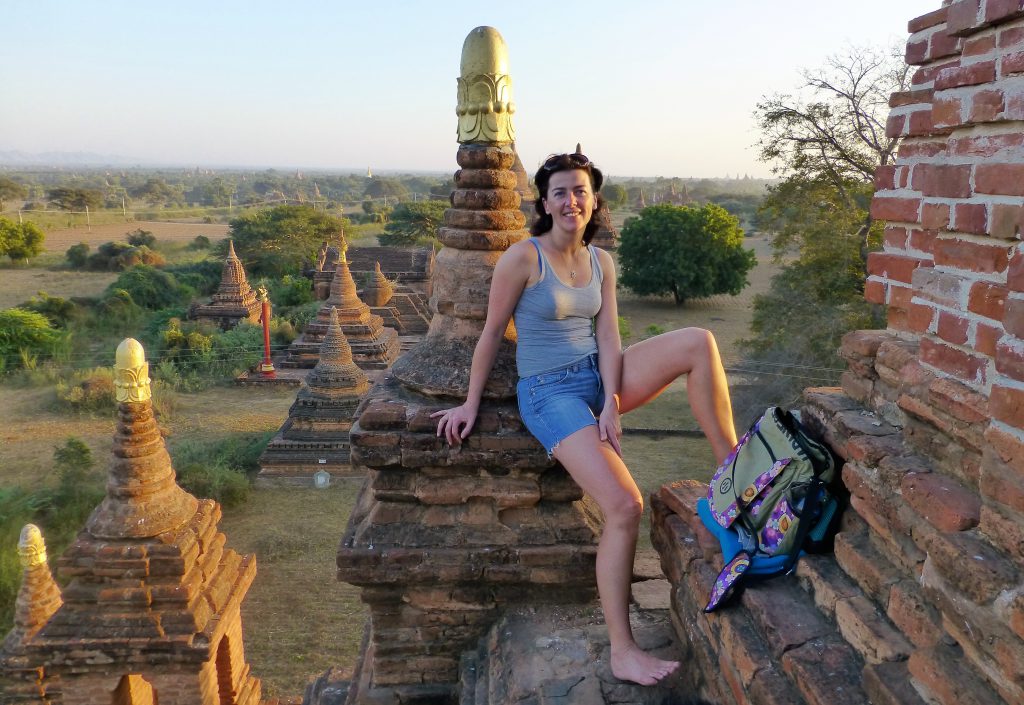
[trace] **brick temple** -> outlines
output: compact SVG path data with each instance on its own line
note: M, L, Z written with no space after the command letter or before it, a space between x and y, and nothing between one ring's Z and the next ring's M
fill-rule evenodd
M258 325L261 317L261 305L255 292L248 283L243 265L234 250L233 241L228 240L228 251L222 271L221 281L216 292L208 304L193 303L188 310L188 319L214 324L225 330L232 328L244 320Z
M895 164L878 169L872 215L887 222L883 251L869 255L866 298L889 307L887 329L847 334L841 351L848 364L840 389L807 389L803 402L804 417L843 459L842 483L851 498L833 554L802 558L795 575L747 589L737 605L708 616L700 612L721 562L718 546L696 520L694 504L705 488L687 482L663 488L654 503L653 536L673 585L673 616L703 680L702 690L718 703L764 705L779 703L878 703L908 705L1008 705L1024 702L1024 255L1021 244L1024 202L1024 10L1019 1L957 0L910 22L906 58L915 68L911 90L891 96L887 134L903 138Z

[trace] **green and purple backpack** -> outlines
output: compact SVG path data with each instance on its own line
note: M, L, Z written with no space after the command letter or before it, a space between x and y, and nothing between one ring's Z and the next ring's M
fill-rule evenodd
M789 573L804 550L817 551L827 544L838 522L839 503L829 488L838 464L829 448L809 436L795 413L772 407L754 423L713 476L706 499L698 501L698 514L707 528L719 539L726 564L716 579L705 612L713 611L746 583Z

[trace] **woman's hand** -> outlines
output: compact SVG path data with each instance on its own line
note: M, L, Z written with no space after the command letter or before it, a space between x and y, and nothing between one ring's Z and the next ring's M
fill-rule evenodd
M618 405L618 395L611 395L606 401L598 420L599 433L601 441L606 441L610 444L617 454L621 457L622 453L619 440L622 434L621 424Z
M431 418L439 418L437 433L438 437L444 436L450 445L455 446L461 445L462 440L466 438L472 430L477 414L477 410L466 404L457 407L432 413Z

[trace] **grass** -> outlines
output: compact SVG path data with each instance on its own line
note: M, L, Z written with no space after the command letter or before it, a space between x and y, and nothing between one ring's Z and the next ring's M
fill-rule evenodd
M357 480L327 489L260 489L252 492L247 503L225 511L221 526L230 546L241 553L257 553L258 575L242 607L247 657L269 697L301 694L307 679L333 665L343 669L353 666L366 614L355 589L335 579L335 552L359 487ZM52 461L54 444L71 435L79 437L90 447L100 469L108 467L115 419L109 414L69 414L56 411L53 381L41 373L32 381L17 385L0 380L0 406L6 413L0 429L0 489L18 485L30 488L53 482ZM161 422L169 445L213 443L244 434L274 432L284 420L296 390L220 386L197 393L179 393L173 416ZM676 307L671 300L620 294L619 307L634 333L634 343L651 324L667 329L697 325L715 330L725 360L736 359L735 340L747 334L753 291L749 290L737 297L716 297ZM645 497L668 481L686 478L708 479L715 464L705 440L672 434L658 438L627 434L623 440L624 456ZM29 269L6 269L0 273L0 305L19 304L41 288L53 295L70 296L102 291L115 275ZM153 231L170 258L193 256L183 247L199 233L218 240L227 229L220 225L136 223L93 227L93 246L141 227ZM624 427L695 429L682 384L676 384L650 404L623 417ZM773 270L764 241L752 238L747 242L757 249L761 264L751 275L753 290L763 290ZM362 225L351 233L354 245L376 245L374 229ZM59 252L83 239L84 228L71 231ZM650 548L646 519L641 534L641 548ZM220 228L220 234L209 234L209 228Z

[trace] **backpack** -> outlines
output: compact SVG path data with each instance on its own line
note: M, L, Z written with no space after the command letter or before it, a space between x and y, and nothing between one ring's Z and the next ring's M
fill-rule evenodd
M802 551L820 551L838 526L839 503L828 487L836 473L837 463L830 449L809 436L795 413L771 406L751 427L715 473L709 485L707 497L698 502L698 514L706 527L719 539L726 564L716 579L705 612L711 612L724 603L746 583L792 572Z

